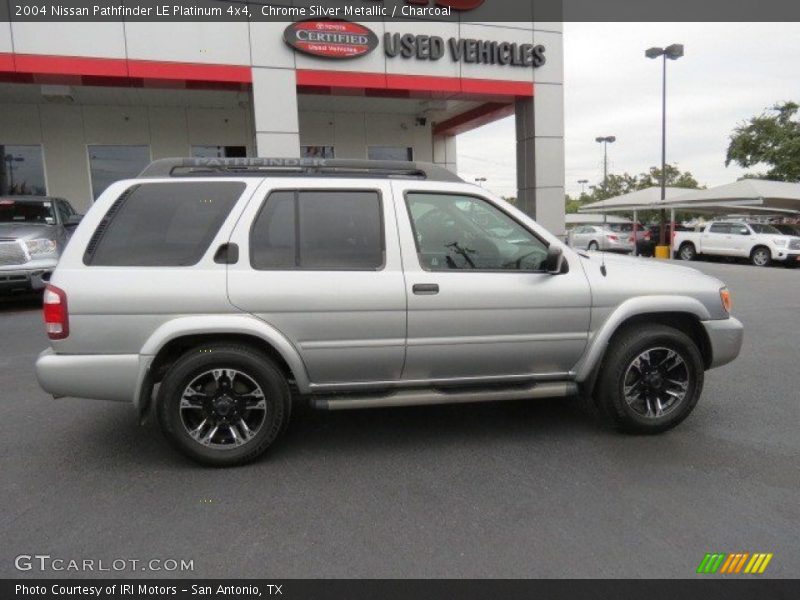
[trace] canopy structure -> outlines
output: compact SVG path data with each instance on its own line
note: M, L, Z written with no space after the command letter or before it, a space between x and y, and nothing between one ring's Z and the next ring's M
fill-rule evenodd
M584 205L578 211L582 213L601 212L623 212L635 210L648 210L661 208L661 187L654 186ZM665 195L668 202L691 191L689 188L673 187L667 187Z
M800 212L800 183L782 182L758 179L743 179L735 182L703 190L694 190L673 198L668 198L662 207L689 210L711 209L708 212L726 212L734 208L740 211L757 213L772 212L780 213L791 212Z
M605 223L619 224L624 223L631 223L630 219L614 215L610 215L599 213L584 213L580 214L565 214L565 222L567 226L582 225L597 225Z

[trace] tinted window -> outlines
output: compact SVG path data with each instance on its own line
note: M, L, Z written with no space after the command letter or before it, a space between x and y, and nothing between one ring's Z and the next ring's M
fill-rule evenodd
M444 194L408 193L407 204L411 218L421 266L428 270L438 271L459 269L470 270L517 270L538 271L547 253L547 245L514 220L488 202L475 197Z
M202 145L192 145L192 156L200 158L235 158L246 157L246 146L224 146Z
M245 184L238 182L176 182L172 183L152 183L135 186L126 192L109 211L87 247L86 264L106 266L184 266L196 264L204 254L233 206L244 190Z
M6 196L19 195L37 195L42 196L46 194L45 177L41 145L6 145L0 144L0 195Z
M305 145L301 147L301 157L306 158L318 158L331 159L335 158L335 151L333 146L319 146Z
M368 148L368 158L371 160L388 160L409 161L413 160L413 151L411 147L377 146L372 146Z
M150 162L150 150L148 146L102 145L90 145L88 148L89 152L90 170L92 190L95 201L109 185L120 180L136 177Z
M384 258L383 230L379 194L373 191L278 191L269 195L251 230L251 263L254 268L263 270L292 268L309 269L364 270L381 268Z
M749 226L757 233L760 234L770 234L781 235L781 231L770 225L754 223Z
M251 264L254 268L263 270L292 268L299 266L296 262L295 191L279 191L271 194L254 223L251 233Z
M60 200L55 200L55 207L62 225L65 224L71 213L69 211L65 202Z
M13 198L0 198L0 223L29 223L52 224L56 223L53 202L49 200L44 201L16 200Z
M714 233L724 233L726 234L731 232L731 226L728 224L716 223L711 225L709 232Z

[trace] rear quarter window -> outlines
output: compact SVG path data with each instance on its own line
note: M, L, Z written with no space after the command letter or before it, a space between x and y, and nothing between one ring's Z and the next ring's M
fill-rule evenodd
M96 266L190 266L198 263L246 187L243 182L194 182L146 183L134 186L125 191L109 210L92 237L84 255L84 264Z

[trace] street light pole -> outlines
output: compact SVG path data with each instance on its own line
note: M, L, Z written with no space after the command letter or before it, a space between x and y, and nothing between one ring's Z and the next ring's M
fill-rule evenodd
M654 59L662 56L662 124L661 165L661 191L660 196L662 203L666 198L666 59L676 60L684 55L684 46L681 44L672 44L664 48L658 47L651 47L645 51L645 57ZM665 212L662 208L661 215L661 222L659 240L659 244L663 246L665 242L664 227Z
M485 177L477 177L473 179L476 181L481 188L484 186L482 184L487 181L487 178Z
M616 140L615 136L603 136L599 137L596 137L595 141L603 144L604 148L604 159L603 163L604 167L603 186L606 193L608 192L607 183L608 185L608 172L607 151L607 147L608 143L614 143Z
M588 179L582 179L577 181L581 186L581 195L582 197L585 193L585 186L588 182Z

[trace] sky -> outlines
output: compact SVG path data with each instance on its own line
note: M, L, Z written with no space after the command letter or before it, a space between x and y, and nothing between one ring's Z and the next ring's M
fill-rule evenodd
M789 100L800 101L800 23L564 23L565 158L566 193L577 195L581 191L580 179L588 179L591 185L601 182L603 174L602 145L594 141L597 136L616 135L617 141L609 146L609 172L638 174L661 163L661 61L648 59L643 54L648 47L684 43L685 57L667 63L667 161L693 173L700 185L713 186L734 181L745 171L734 164L726 168L724 162L729 136L736 126L778 102ZM478 175L488 178L484 186L501 196L515 195L515 146L514 117L509 117L458 136L459 173L470 181Z

